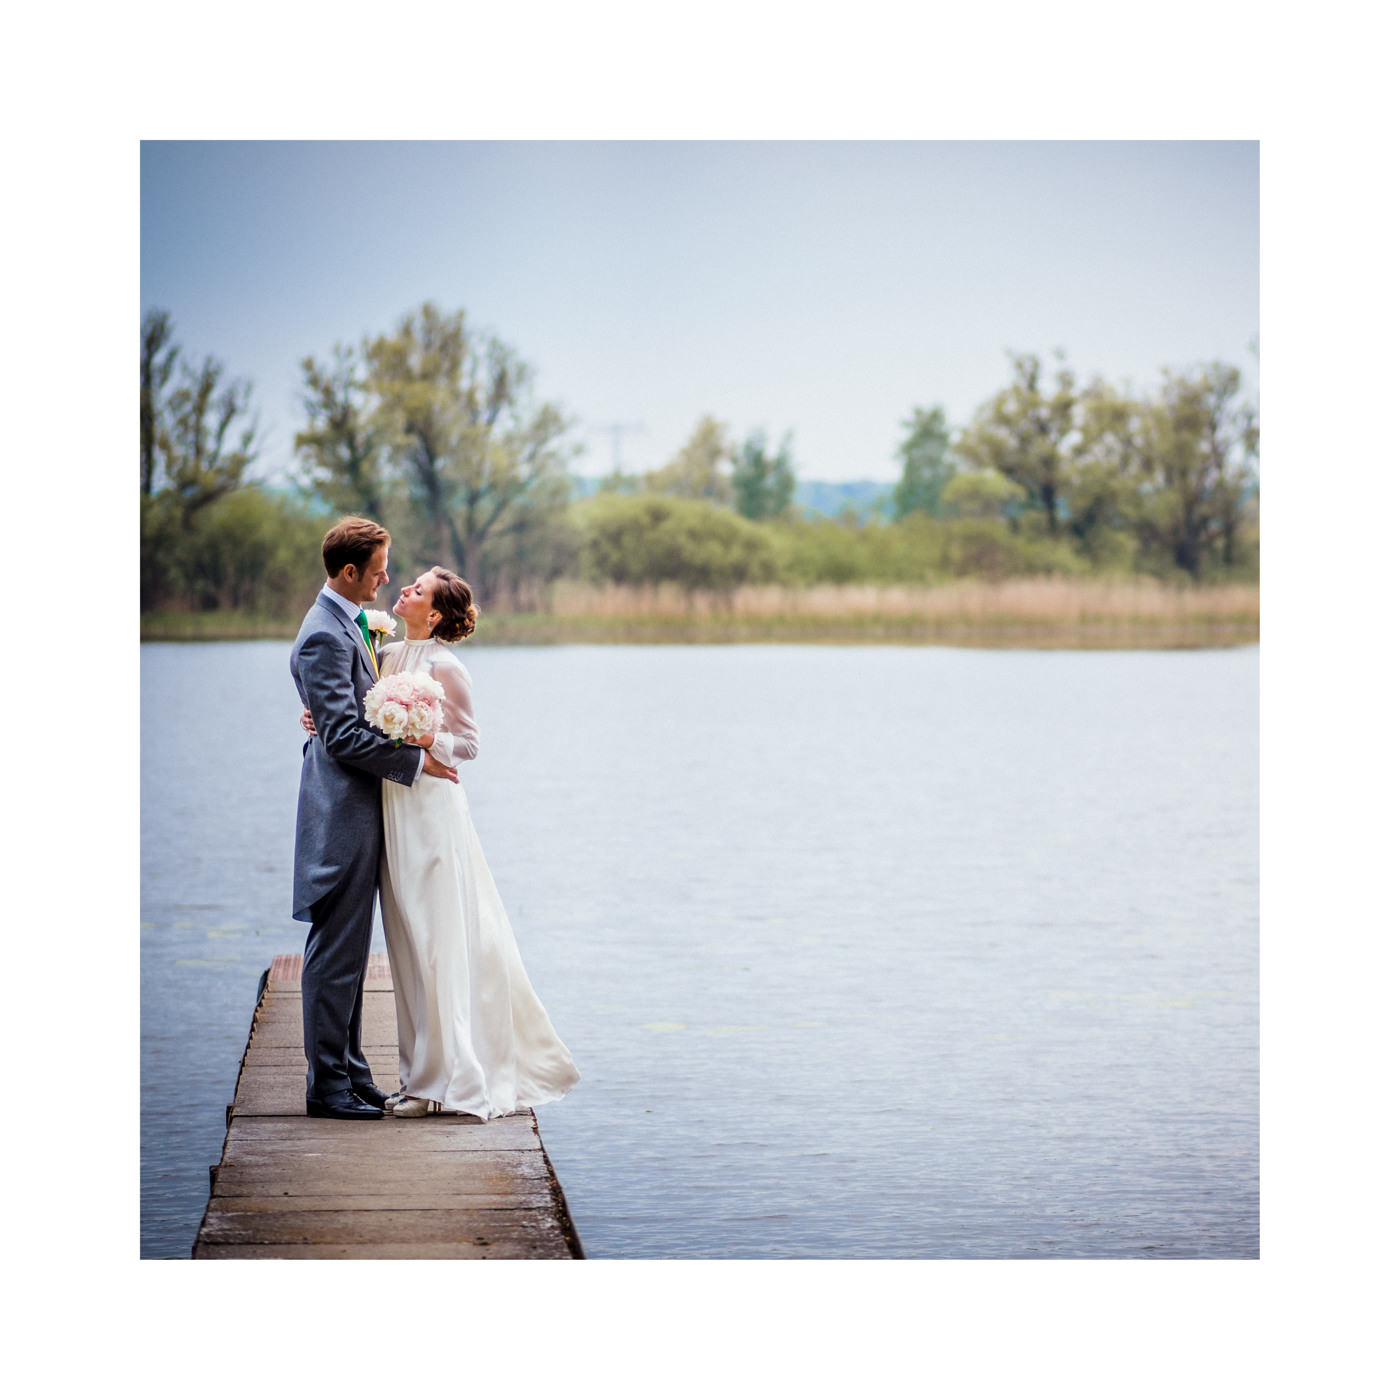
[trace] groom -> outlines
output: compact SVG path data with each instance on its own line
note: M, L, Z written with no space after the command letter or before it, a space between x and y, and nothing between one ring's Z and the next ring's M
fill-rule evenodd
M291 673L304 705L310 710L315 734L305 743L297 815L294 878L294 919L311 923L303 962L302 989L308 1116L358 1120L381 1118L386 1095L376 1087L361 1047L361 1013L382 842L380 780L411 784L424 776L457 781L456 770L439 763L422 747L399 744L366 725L362 699L379 674L362 607L374 602L378 589L387 582L388 532L370 520L347 516L328 531L321 547L328 580L304 619L292 651Z

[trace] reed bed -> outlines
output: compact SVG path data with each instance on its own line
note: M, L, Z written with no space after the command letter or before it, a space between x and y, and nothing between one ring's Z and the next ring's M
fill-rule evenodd
M632 586L564 580L488 600L473 644L801 642L826 643L929 643L983 647L1135 648L1198 647L1257 643L1259 636L1259 588L1254 584L1181 587L1144 577L1101 579L1041 577L991 581L963 581L935 586L853 584L800 587L744 586L731 592L687 591L674 585ZM294 636L301 617L280 620L217 613L143 618L143 639L221 639Z
M1025 578L1001 581L962 581L941 586L821 585L807 587L745 586L730 592L686 591L674 585L633 586L562 581L527 595L496 599L482 619L480 640L507 643L558 641L635 642L934 642L970 646L1179 647L1244 644L1258 641L1259 593L1257 585L1176 587L1151 578L1107 579Z
M238 610L222 609L190 612L168 611L143 614L140 620L140 640L145 641L209 641L294 640L304 614L299 613L294 617L278 617Z
M1259 595L1257 584L1180 588L1152 579L1091 580L1049 577L990 581L966 581L940 586L909 586L856 584L791 587L746 584L730 593L706 591L687 592L674 585L634 586L560 581L548 593L504 609L510 612L547 612L559 618L918 618L932 621L991 622L1258 623Z

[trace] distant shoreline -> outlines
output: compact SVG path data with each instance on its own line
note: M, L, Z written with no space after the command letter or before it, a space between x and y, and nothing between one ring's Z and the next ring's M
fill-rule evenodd
M1105 649L1173 649L1252 645L1259 642L1259 585L1233 584L1179 588L1151 579L1118 580L1023 578L996 582L963 582L940 586L820 585L808 588L745 587L728 594L686 593L672 586L590 585L561 581L535 597L484 612L472 645L619 644L921 644L987 648ZM301 619L261 617L231 610L202 613L161 613L141 617L141 641L293 640Z

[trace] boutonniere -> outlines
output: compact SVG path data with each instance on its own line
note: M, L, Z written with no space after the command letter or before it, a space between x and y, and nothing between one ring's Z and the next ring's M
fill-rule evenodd
M374 639L376 647L381 647L396 633L397 619L386 612L375 610L366 612L366 626Z

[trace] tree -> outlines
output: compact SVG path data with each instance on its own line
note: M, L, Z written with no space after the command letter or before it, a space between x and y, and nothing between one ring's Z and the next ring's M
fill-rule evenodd
M224 367L211 356L197 367L181 362L182 383L170 395L163 414L164 428L157 428L157 440L163 451L165 481L178 506L182 527L188 528L198 513L241 485L246 469L256 458L256 418L250 418L251 384L242 378L224 382Z
M901 478L893 493L895 520L901 520L917 510L935 518L939 517L942 493L953 473L953 467L948 457L951 435L942 406L933 406L928 409L914 408L910 417L901 424L907 433L896 454L903 464Z
M1034 354L1013 355L1013 383L979 409L958 442L958 453L974 466L997 470L1021 488L1044 515L1045 525L1052 536L1060 532L1067 466L1067 443L1075 429L1076 397L1072 370L1059 368L1052 388L1042 388L1042 365Z
M1216 361L1205 368L1202 379L1207 412L1205 452L1211 464L1214 487L1214 500L1222 564L1229 568L1237 563L1238 537L1248 496L1257 486L1260 433L1257 408L1241 396L1242 376L1240 370Z
M1015 484L1000 474L987 468L977 471L958 473L952 477L942 494L942 502L947 514L954 519L969 519L1005 521L1008 507L1023 495Z
M791 433L785 434L775 455L769 456L766 450L766 434L758 429L746 439L741 448L733 470L732 483L736 508L740 514L752 520L780 517L788 512L795 486L795 477L791 462Z
M1174 566L1198 579L1213 544L1219 544L1222 563L1232 564L1246 488L1252 482L1259 442L1257 415L1252 405L1238 400L1242 377L1236 368L1215 362L1194 373L1165 372L1158 399L1150 407L1144 418L1144 493L1140 526L1147 542L1165 550Z
M225 368L211 356L195 367L183 359L173 339L173 322L168 312L151 308L144 317L141 334L141 494L148 499L166 490L178 504L181 524L187 527L198 512L238 486L256 454L256 419L240 425L239 420L249 417L251 386L245 379L225 380ZM167 395L166 390L178 368L180 378L177 387Z
M368 347L368 387L376 397L390 431L391 453L422 523L428 548L476 585L484 549L498 535L521 528L528 513L562 511L568 495L565 436L569 426L557 406L532 402L532 370L499 338L466 328L464 311L444 315L429 301L416 314L403 317L394 335L377 337Z
M728 439L726 426L707 413L698 422L690 437L675 456L662 468L644 475L642 485L646 491L695 499L707 499L728 506L735 496L733 486L724 468L733 459L733 449Z
M176 367L178 349L171 343L173 323L168 313L157 308L146 312L141 331L141 391L140 416L141 494L148 499L153 495L156 484L157 456L159 449L165 390Z
M252 486L244 486L223 496L199 516L182 559L182 585L189 605L197 609L232 608L269 616L287 607L290 600L312 597L324 578L319 545L329 521L305 505Z
M146 611L187 590L193 564L199 548L197 526L204 511L240 486L247 468L255 457L256 421L248 414L252 387L244 380L226 381L223 366L210 356L196 367L183 359L173 337L173 322L168 312L153 308L144 315L141 332L140 470L141 608Z
M529 508L512 509L504 518L504 523L483 543L478 567L483 578L489 580L492 593L553 580L568 572L577 561L580 545L579 530L569 509L572 493L570 482L561 472L538 484L530 496Z
M1097 377L1079 395L1079 434L1069 450L1065 496L1068 531L1089 556L1097 558L1117 548L1131 550L1130 538L1123 533L1132 527L1143 463L1142 421L1143 404L1126 393L1120 393Z
M311 355L302 359L303 389L302 400L308 426L297 433L294 445L305 466L305 482L339 513L366 516L380 521L384 514L387 433L375 413L367 387L364 364L349 347L338 344L333 349L331 363L323 368Z

